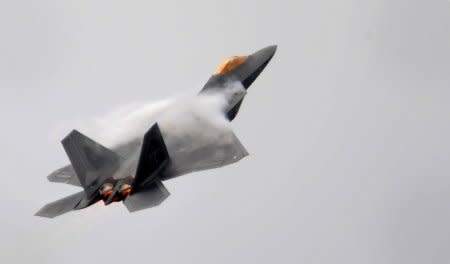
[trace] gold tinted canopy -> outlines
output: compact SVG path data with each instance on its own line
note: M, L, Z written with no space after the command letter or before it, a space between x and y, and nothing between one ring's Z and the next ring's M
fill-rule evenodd
M216 70L214 73L214 75L221 75L226 74L231 71L233 70L242 64L247 60L248 56L233 56L224 61Z

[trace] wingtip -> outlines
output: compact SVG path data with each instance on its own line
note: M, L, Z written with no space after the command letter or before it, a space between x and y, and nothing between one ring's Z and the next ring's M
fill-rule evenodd
M43 209L45 209L45 207L41 209L34 214L34 216L44 218L51 219L55 218L55 216L48 214L47 215Z

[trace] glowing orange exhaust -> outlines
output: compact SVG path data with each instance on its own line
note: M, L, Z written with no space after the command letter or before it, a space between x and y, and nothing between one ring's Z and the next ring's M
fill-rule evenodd
M101 187L101 188L99 192L100 192L100 196L101 195L105 198L106 198L112 195L113 193L113 185L111 183L107 183L105 184Z
M120 189L120 194L124 197L128 196L130 193L132 189L130 185L128 184L123 184Z
M102 193L103 197L107 198L108 197L112 195L113 193L113 191L111 190L109 191L107 191Z

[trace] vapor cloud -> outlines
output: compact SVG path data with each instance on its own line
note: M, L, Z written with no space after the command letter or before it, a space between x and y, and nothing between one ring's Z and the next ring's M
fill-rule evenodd
M176 96L163 100L144 103L134 103L123 105L104 115L98 116L86 121L73 122L71 129L77 129L102 144L108 147L113 148L143 137L147 130L157 121L163 133L168 141L176 141L181 138L193 141L201 141L205 143L210 143L231 132L230 124L224 115L230 102L235 103L236 99L239 98L245 94L245 90L239 82L233 82L226 85L225 89L215 90L204 94L187 96Z

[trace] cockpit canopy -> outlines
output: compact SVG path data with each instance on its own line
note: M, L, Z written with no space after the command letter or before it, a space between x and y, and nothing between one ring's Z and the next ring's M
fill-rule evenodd
M214 75L221 75L226 74L233 70L242 64L247 60L248 56L232 56L226 60L218 67L214 73Z

